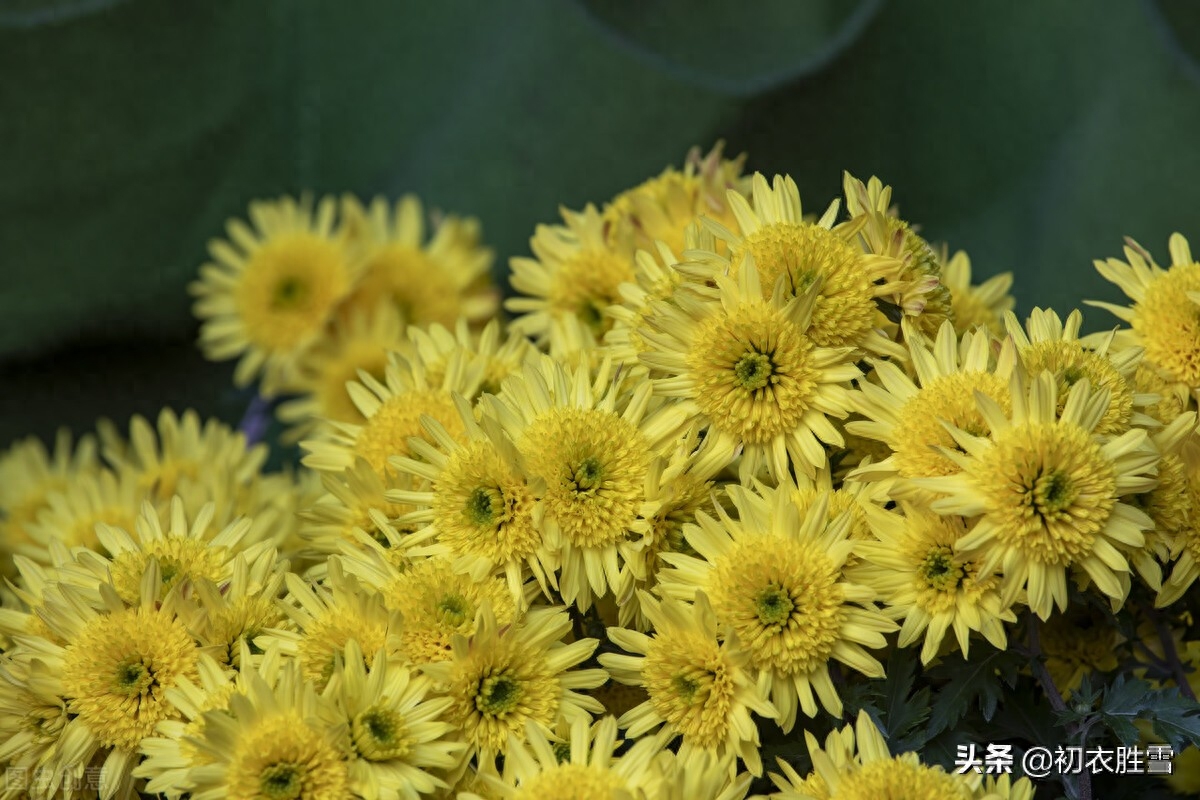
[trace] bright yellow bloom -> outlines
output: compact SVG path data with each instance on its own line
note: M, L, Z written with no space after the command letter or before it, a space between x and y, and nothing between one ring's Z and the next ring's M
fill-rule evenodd
M82 547L102 552L102 546L96 532L97 525L101 524L128 529L132 529L145 494L135 477L129 474L119 475L107 469L98 468L73 477L66 487L49 495L36 520L25 525L24 529L39 547L38 552L26 551L25 555L44 562L48 560L50 543L58 542L69 548Z
M641 607L653 626L653 636L622 628L608 628L609 639L634 656L611 653L602 654L598 660L619 682L644 687L649 699L623 714L617 722L633 739L657 730L656 741L662 746L681 736L683 741L677 754L686 770L705 754L721 761L733 755L741 759L753 775L762 775L758 732L750 713L769 719L778 718L779 711L764 697L752 671L747 669L747 654L732 641L719 642L717 620L704 594L698 592L693 606L674 600L659 602L646 594L639 599Z
M582 212L561 211L565 225L539 225L530 243L534 258L512 258L510 282L513 288L525 296L511 298L505 302L505 309L518 315L511 325L514 331L532 337L539 345L547 346L552 342L555 318L574 316L585 329L599 337L611 324L605 317L605 309L620 300L619 286L634 279L632 241L611 243L607 240L603 217L591 204Z
M1003 315L1013 309L1015 301L1010 292L1013 281L1012 273L997 274L978 285L972 284L972 269L969 257L964 251L958 251L952 257L939 259L943 262L941 282L949 291L951 300L951 317L958 335L964 334L979 326L983 326L994 335L999 336L1004 334Z
M354 292L346 301L344 313L373 310L381 302L390 302L408 325L440 324L450 326L461 316L473 322L480 322L494 315L498 307L498 294L491 285L490 270L494 255L492 250L480 245L480 225L477 219L443 215L435 224L432 237L426 242L424 211L419 198L406 194L391 208L385 199L377 197L365 208L355 197L345 196L341 203L349 247L364 263L364 272Z
M451 660L422 665L422 669L454 700L444 718L457 728L480 764L491 765L498 754L505 753L513 740L523 738L529 722L549 733L560 719L570 722L604 711L598 702L575 691L602 685L608 676L602 669L572 669L591 656L599 641L585 638L568 644L561 643L572 627L566 609L541 607L531 610L519 624L500 629L486 604L480 612L476 634L469 639L460 635L453 638Z
M1176 232L1169 239L1171 266L1165 270L1156 264L1152 256L1134 241L1128 239L1124 252L1128 263L1115 259L1094 262L1102 276L1119 287L1134 303L1129 307L1091 301L1087 304L1106 309L1130 325L1132 329L1118 332L1117 345L1144 347L1146 360L1164 372L1171 380L1180 381L1192 388L1200 387L1200 318L1193 295L1200 291L1200 265L1193 259L1188 241Z
M693 293L677 291L669 301L655 301L642 337L654 347L640 356L646 366L667 376L654 381L655 394L679 400L668 409L663 423L673 422L680 431L695 423L707 432L703 450L728 465L741 449L740 473L746 477L765 471L776 477L788 474L789 464L810 475L828 461L821 442L841 446L844 439L828 417L843 417L849 412L849 398L845 383L860 376L851 347L817 347L809 333L818 282L802 294L790 297L782 277L768 300L763 300L757 269L749 260L734 279L724 275L714 275L720 299L709 299Z
M290 426L281 439L286 443L291 444L326 433L327 423L362 424L366 418L353 402L346 385L359 379L360 369L380 381L384 381L389 352L403 349L407 343L403 318L393 306L381 303L376 309L351 314L336 323L329 334L299 361L291 392L299 396L283 402L277 409L279 419Z
M957 551L956 544L966 531L963 521L957 517L932 515L916 506L901 504L903 515L896 527L875 530L876 541L861 542L856 551L864 560L851 574L855 581L877 589L890 617L903 621L898 640L898 647L909 647L924 634L920 658L925 665L938 655L946 633L952 629L959 648L967 657L971 632L981 633L995 648L1004 649L1008 646L1003 622L1016 622L1015 614L1001 604L998 576L980 572L977 564Z
M620 383L609 380L610 370L606 362L593 378L590 370L581 367L570 371L546 356L529 364L521 374L505 382L501 395L485 397L485 413L495 418L516 447L518 458L541 506L534 516L548 550L560 553L561 575L557 583L563 600L586 611L593 601L622 585L625 563L639 556L635 541L647 531L647 480L653 459L654 423L644 419L652 387L643 383L631 393L620 392Z
M456 730L443 717L453 701L447 697L430 697L432 686L429 678L388 658L385 651L376 652L369 668L356 642L349 642L324 696L333 700L329 722L347 728L350 742L349 789L358 797L395 797L411 800L447 787L446 781L436 776L435 771L453 769L460 761L465 745L453 740Z
M875 361L872 376L879 381L861 380L850 401L865 420L846 423L846 432L884 443L892 453L881 461L862 466L850 474L855 479L885 482L885 488L894 496L913 496L912 479L950 474L958 470L954 462L936 448L954 447L955 442L945 427L945 422L981 436L987 433L986 420L978 410L974 395L981 392L1005 408L1009 405L1008 388L1009 366L994 364L990 336L985 330L968 333L960 340L949 321L938 330L936 339L930 346L920 339L909 339L909 356L916 378L907 376L895 363Z
M335 201L324 197L314 211L309 197L298 202L286 196L277 201L251 203L249 213L253 228L237 218L227 224L228 241L215 239L208 245L213 261L202 266L199 279L189 287L196 300L193 313L202 321L200 342L207 358L214 360L240 359L234 374L235 385L245 386L257 377L262 377L261 392L270 396L290 387L298 358L321 337L341 301L351 292L362 264L351 258L335 225Z
M1055 376L1045 372L1029 382L1020 368L1013 373L1011 416L990 398L977 393L976 401L991 435L979 436L952 425L949 429L962 452L942 450L960 469L952 475L914 480L920 487L945 496L930 505L933 511L976 519L970 531L956 543L955 550L978 562L981 573L1002 572L1002 605L1010 605L1024 588L1029 606L1041 619L1048 619L1054 606L1066 609L1068 568L1081 568L1103 594L1120 603L1127 593L1129 564L1117 545L1139 548L1152 521L1142 512L1120 501L1120 497L1153 489L1154 479L1147 474L1159 459L1144 430L1135 428L1118 437L1098 437L1094 432L1108 408L1108 392L1092 389L1085 378L1074 385L1060 415Z
M841 714L842 703L828 671L833 659L869 677L883 677L883 665L864 648L881 649L887 644L883 635L898 628L873 605L878 593L873 587L851 582L843 570L856 545L847 537L854 517L847 513L828 524L828 495L822 494L802 518L794 500L795 486L784 485L776 489L762 488L757 492L736 485L727 487L737 515L718 507L716 518L700 512L697 524L683 528L688 542L699 555L667 554L662 557L674 568L660 573L660 589L665 595L691 602L699 590L710 598L718 620L727 634L736 636L736 648L749 654L749 665L769 689L772 703L780 712L779 724L787 732L794 726L798 707L811 717L817 715L818 703L833 715Z
M330 707L333 699L318 695L312 684L303 680L299 663L286 661L273 680L243 666L239 689L230 699L227 708L204 711L201 735L189 740L205 763L188 773L194 787L190 796L196 800L221 800L225 798L261 798L265 800L342 800L350 795L350 753L344 746L345 729L331 722L338 716Z
M638 250L652 251L659 242L677 253L687 249L684 231L702 217L709 217L730 230L736 229L737 222L727 198L730 191L748 197L750 188L748 179L741 175L745 154L733 159L723 158L723 143L719 142L703 157L698 146L689 151L682 171L670 166L659 175L618 195L604 208L603 217L609 232L608 240L613 243L627 241L631 235Z
M877 310L876 299L893 289L888 279L902 263L893 257L865 254L853 243L862 223L857 221L834 226L838 205L836 200L815 224L804 221L798 188L790 177L776 176L772 187L761 173L756 173L752 181L753 204L735 190L728 193L728 201L739 226L737 234L708 219L703 224L730 249L728 258L714 251L688 253L690 263L707 267L710 276L724 274L735 278L752 265L757 272L762 299L771 298L781 280L785 299L813 292L811 323L805 333L819 347L867 348L882 353L897 351L875 328Z

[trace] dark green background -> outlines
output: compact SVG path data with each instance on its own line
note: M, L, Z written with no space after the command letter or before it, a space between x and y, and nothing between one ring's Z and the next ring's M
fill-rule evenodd
M0 0L0 446L27 432L47 436L60 423L85 431L99 414L121 420L169 404L238 419L246 398L230 389L231 364L206 364L198 355L185 287L205 255L205 243L253 198L291 191L418 193L435 206L480 216L503 272L508 256L524 252L535 223L553 220L557 206L599 201L681 159L689 146L726 138L731 152L748 151L753 169L791 172L812 210L838 193L843 169L893 182L903 215L921 222L928 237L969 250L979 276L1012 269L1021 311L1038 304L1069 310L1085 298L1117 299L1090 266L1093 258L1120 254L1122 236L1131 234L1165 259L1166 236L1176 229L1195 236L1200 192L1200 15L1187 0L988 2L570 0L321 3L316 0ZM1113 324L1103 312L1088 311L1089 328Z

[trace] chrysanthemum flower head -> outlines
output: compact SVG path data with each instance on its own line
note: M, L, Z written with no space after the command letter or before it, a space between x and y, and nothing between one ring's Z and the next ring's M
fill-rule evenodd
M239 668L243 652L249 652L253 658L263 653L254 641L266 631L284 624L285 617L279 606L289 565L273 548L259 548L252 552L239 552L224 576L218 581L203 579L194 584L193 610L187 623L203 650L220 664Z
M397 472L428 482L428 489L417 491L392 491L391 497L404 500L419 509L405 518L423 526L415 534L423 539L432 537L437 543L427 552L452 558L455 570L479 580L499 570L503 572L513 598L523 599L526 579L531 574L546 593L556 585L557 554L546 547L541 530L542 516L515 445L494 417L483 413L477 421L473 407L460 396L456 400L466 441L455 440L437 420L426 420L426 433L432 443L416 442L416 458L393 458L391 464Z
M550 346L555 318L572 316L594 335L599 336L611 325L604 312L607 308L620 300L619 286L634 279L632 236L626 237L627 241L610 242L607 238L603 216L590 204L581 213L561 209L564 225L539 225L530 243L534 258L517 257L511 260L510 284L523 295L506 300L505 309L518 315L512 323L513 331L532 337L540 346Z
M1108 310L1132 328L1118 333L1118 343L1144 347L1146 360L1166 374L1171 380L1180 381L1193 388L1200 385L1200 315L1190 295L1200 291L1200 265L1193 259L1188 241L1177 232L1169 240L1171 266L1167 269L1158 266L1147 251L1131 239L1127 239L1124 251L1126 262L1115 259L1094 262L1102 276L1119 287L1134 302L1129 307L1091 301L1087 304Z
M784 485L777 489L728 487L737 517L718 506L715 517L700 512L695 525L685 526L685 537L699 556L668 554L663 557L674 568L659 575L662 593L689 602L700 589L710 598L719 623L748 655L750 668L757 671L770 690L771 701L780 711L779 723L786 732L794 726L798 707L811 717L817 714L818 702L831 714L841 714L842 703L828 671L832 659L870 677L883 677L883 665L864 648L880 649L885 646L884 634L898 627L875 607L876 589L850 581L843 570L855 547L848 536L852 516L846 513L828 524L828 495L821 495L802 519L793 498L795 487Z
M285 578L288 594L280 608L291 623L290 628L267 629L254 643L264 650L276 647L299 662L303 679L323 690L349 641L356 641L368 663L380 649L389 649L399 628L399 616L389 613L380 596L366 591L355 577L345 573L339 560L331 559L323 585L311 585L295 574L288 573Z
M393 532L404 538L415 527L397 521L413 511L415 507L388 499L388 491L399 491L412 485L404 476L390 477L385 481L366 459L358 455L352 465L342 472L319 472L323 493L299 512L301 520L299 536L305 543L307 551L319 559L341 552L344 544L360 541L360 534L365 534L384 547L392 547ZM397 554L402 563L404 558Z
M943 475L956 471L956 464L935 447L954 447L954 441L944 427L943 421L982 436L987 433L987 422L978 409L973 394L981 392L1005 408L1009 405L1008 379L1012 368L995 363L990 334L980 330L958 337L952 324L946 321L938 331L936 339L930 343L915 337L908 340L908 353L914 376L910 376L892 362L875 361L871 375L876 380L861 380L850 399L856 411L866 419L846 423L846 432L884 443L891 452L888 458L862 466L850 473L856 480L887 481L894 495L912 494L911 479Z
M1092 603L1073 603L1063 612L1052 616L1041 628L1039 639L1042 651L1046 657L1046 666L1057 689L1067 697L1078 688L1084 676L1096 672L1107 672L1118 668L1117 648L1123 638L1111 623L1107 610Z
M786 800L868 800L872 798L899 797L927 800L995 800L1002 796L984 789L982 775L970 772L964 774L948 773L940 767L923 764L914 752L892 757L885 740L865 711L860 711L854 726L831 736L832 749L822 749L814 737L806 731L806 738L814 767L813 773L804 780L788 767L785 776L774 776L781 792L772 796ZM1027 778L1021 781L1028 787Z
M227 225L228 240L213 240L209 248L213 261L201 267L200 278L189 287L197 298L193 313L202 320L200 342L207 358L214 360L240 359L233 376L236 384L243 387L261 375L263 394L274 394L290 385L297 359L319 339L338 306L353 288L361 267L345 247L335 225L336 205L332 198L323 198L314 209L310 199L282 198L276 202L252 202L249 213L253 227L236 218Z
M27 529L47 507L51 496L69 488L77 478L94 473L98 470L96 439L87 435L74 444L69 430L62 429L57 434L53 453L48 452L42 441L32 437L16 442L0 456L0 555L0 574L10 576L14 573L10 557L18 552L42 560L41 550Z
M136 785L132 774L141 740L152 735L158 722L178 717L178 711L165 694L182 679L196 679L200 650L177 611L179 598L173 591L159 602L160 573L156 562L151 562L142 578L140 592L133 605L126 605L109 583L90 588L63 581L46 587L43 604L36 611L51 636L23 635L10 655L12 663L0 685L0 707L23 709L16 718L25 722L25 731L5 744L4 759L46 769L54 780L43 796L72 796L82 785L85 767L102 764L99 792L104 799L132 797ZM34 735L28 713L36 713L44 727ZM47 715L48 704L57 707L62 713Z
M354 312L336 322L327 336L300 359L290 393L299 395L281 403L276 411L279 419L290 426L282 438L285 443L292 444L324 432L327 421L348 424L362 424L366 419L353 401L346 387L349 382L358 380L360 370L380 381L384 380L390 352L403 349L407 343L403 318L395 307L381 302L375 309Z
M452 702L449 697L431 696L431 679L388 657L384 650L375 655L369 668L357 643L351 640L347 645L324 696L334 702L326 707L331 712L330 723L345 726L350 740L349 789L358 797L396 797L413 800L448 786L436 773L441 770L450 770L459 764L465 744L454 740L455 728L442 717Z
M752 201L735 191L728 192L728 202L737 221L737 233L707 218L703 223L730 251L727 257L712 250L693 249L686 254L691 269L706 265L710 275L725 274L736 277L751 265L757 272L763 298L770 298L781 279L788 297L814 292L808 337L819 346L865 348L888 353L895 349L875 329L877 310L875 299L888 289L887 276L900 266L894 258L863 253L853 242L861 223L849 222L834 226L839 203L835 201L816 223L805 222L798 190L792 178L778 175L770 185L762 174L756 173L752 181Z
M366 208L354 197L344 196L341 207L350 247L364 262L363 276L345 305L345 311L372 309L381 301L391 302L408 325L453 324L461 315L474 322L485 320L497 311L499 297L491 284L490 270L494 256L493 251L480 243L480 224L477 219L438 215L431 237L426 241L425 214L421 201L415 196L406 194L392 207L384 198L376 197Z
M643 383L631 392L621 391L621 381L612 379L607 361L595 374L585 367L568 370L547 356L531 362L521 374L505 382L501 395L485 397L487 414L494 416L515 446L523 470L541 506L538 519L546 546L560 552L561 574L557 583L564 601L586 611L594 597L602 596L621 585L623 564L638 556L635 540L646 531L646 479L656 452L653 420L645 420L652 387Z
M601 685L608 676L603 669L573 669L591 655L599 641L587 638L563 645L572 623L565 609L540 607L533 609L518 623L501 629L487 604L480 609L476 632L473 637L456 636L452 642L452 659L421 666L453 701L444 718L457 728L480 764L493 763L496 755L507 751L512 735L522 738L530 721L549 733L560 719L570 722L604 711L598 702L575 691Z
M66 487L49 495L36 520L25 525L25 529L31 539L39 545L37 554L29 550L27 554L44 562L49 556L49 546L52 541L61 543L69 548L81 547L101 551L102 546L96 532L97 524L103 524L132 530L145 493L136 478L128 473L119 474L107 469L98 469L74 476Z
M984 575L998 569L1002 574L1002 605L1009 605L1025 588L1031 610L1045 620L1054 606L1067 607L1067 573L1072 567L1083 570L1102 594L1120 603L1128 591L1129 562L1117 546L1140 547L1152 522L1144 513L1120 501L1124 495L1151 490L1155 480L1147 474L1159 458L1143 429L1133 429L1117 437L1100 437L1094 433L1108 408L1108 391L1092 388L1085 378L1074 385L1060 415L1058 410L1056 378L1046 371L1028 381L1022 368L1013 372L1011 415L992 399L978 392L975 399L991 433L980 437L953 425L946 425L961 451L941 450L960 469L951 475L914 479L920 487L944 496L930 506L936 512L975 519L970 531L956 543L956 550L977 561Z
M486 776L484 783L496 800L539 800L552 797L561 800L632 800L643 797L658 797L663 777L654 760L659 748L650 740L642 740L618 756L617 722L611 715L592 725L587 718L578 718L571 724L566 742L552 742L537 725L528 724L523 739L512 734L506 754L503 776ZM479 800L480 794L469 793L458 796L464 800Z
M1155 606L1161 608L1166 607L1183 596L1200 576L1200 526L1197 525L1194 510L1200 507L1200 447L1192 438L1181 446L1177 457L1166 456L1163 460L1165 468L1160 475L1161 489L1152 493L1146 512L1152 515L1163 510L1162 506L1173 510L1190 505L1192 513L1184 524L1179 528L1170 544L1171 571L1156 599ZM1159 491L1182 490L1187 500L1177 496L1173 498L1160 496ZM1176 474L1176 459L1182 476Z
M953 318L952 300L949 289L941 280L942 266L937 253L908 223L896 216L891 206L892 189L873 176L866 184L845 172L844 181L847 208L853 221L858 223L859 240L865 252L893 259L893 266L882 283L879 294L885 316L893 325L906 318L914 328L927 336L933 336L944 322Z
M851 573L856 581L876 588L887 607L885 613L902 622L897 646L907 648L924 636L920 657L925 665L938 655L946 634L951 631L959 648L967 657L971 633L979 632L996 648L1005 649L1007 641L1003 622L1016 622L1016 616L1001 604L998 575L980 573L978 565L956 550L956 544L966 533L964 521L954 516L938 516L913 505L901 504L902 516L896 517L896 526L876 529L875 540L859 543L856 552L864 559Z
M633 738L658 730L657 740L664 745L678 737L683 737L678 753L684 769L706 754L718 760L739 757L753 775L762 774L758 732L750 713L769 719L777 718L778 710L764 697L753 672L747 668L747 655L733 641L719 642L716 617L704 594L700 591L691 607L677 600L657 601L644 593L639 603L653 625L653 636L622 628L609 628L608 637L630 655L605 653L598 658L619 682L645 687L649 699L622 715L618 723Z
M1054 311L1034 308L1024 328L1014 314L1007 312L1004 316L1005 328L1016 344L1015 351L1029 374L1036 375L1044 371L1052 372L1058 382L1059 412L1065 403L1071 386L1085 377L1094 388L1108 390L1110 403L1096 430L1098 434L1124 433L1131 424L1154 425L1154 421L1135 408L1143 398L1136 395L1131 383L1142 355L1140 348L1113 348L1113 334L1089 338L1089 348L1078 338L1083 315L1076 309L1063 322Z
M1003 315L1015 307L1015 300L1010 293L1013 281L1013 273L1003 273L995 275L978 285L972 284L972 266L966 251L959 251L947 259L942 257L941 283L950 291L951 316L956 332L962 335L981 325L998 337L1004 333Z
M229 700L227 709L205 711L202 732L186 739L207 762L190 770L189 775L194 787L189 795L198 800L241 797L277 800L340 800L350 795L350 754L344 746L345 728L332 722L338 715L329 708L333 699L320 696L311 683L304 680L298 662L284 662L273 680L244 666L239 689Z
M483 374L478 389L479 393L498 393L504 379L518 372L534 348L526 337L503 327L498 319L491 320L478 332L468 326L466 317L460 317L452 329L434 323L426 327L410 327L407 331L408 345L423 364L429 380L436 383L441 379L458 352L471 363L478 363Z
M423 438L425 433L421 420L425 414L437 420L458 438L463 434L462 424L453 398L455 394L473 397L482 379L481 368L461 352L451 359L440 381L431 381L420 358L405 359L394 357L386 369L385 380L381 382L366 374L360 374L360 380L349 383L347 388L354 403L366 420L361 424L333 423L334 432L330 438L306 441L301 444L310 453L301 460L305 466L322 471L341 472L352 466L357 458L365 459L374 471L386 482L393 473L388 464L389 457L410 455L409 438Z
M844 439L828 417L844 417L849 411L849 396L844 384L860 375L850 347L819 347L808 334L820 279L800 295L790 296L784 278L779 278L769 300L764 300L756 266L749 261L734 279L724 275L714 275L720 298L709 299L692 293L676 292L669 301L655 301L643 336L654 348L640 355L644 365L667 376L653 381L656 395L679 399L663 415L683 429L695 423L706 431L705 451L730 464L738 452L742 452L741 473L749 477L765 470L775 477L788 474L789 465L810 474L827 463L823 442L841 446Z

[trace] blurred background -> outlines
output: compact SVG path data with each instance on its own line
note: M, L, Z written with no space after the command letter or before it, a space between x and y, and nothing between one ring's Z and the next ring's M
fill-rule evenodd
M842 170L892 183L902 216L921 224L925 237L971 253L977 281L1001 271L1014 271L1019 314L1039 304L1065 313L1086 298L1116 300L1120 293L1097 276L1091 260L1120 255L1124 235L1135 237L1164 262L1171 231L1200 238L1200 5L1183 0L1045 0L1039 3L848 0L508 0L504 3L280 0L0 0L0 448L27 434L49 438L60 424L82 433L105 415L124 428L131 414L189 408L237 423L249 398L231 388L232 362L211 365L200 357L186 287L206 257L206 243L253 199L300 191L389 195L416 192L431 206L480 218L502 283L509 256L525 254L535 223L556 221L557 207L600 202L723 138L729 153L748 152L748 169L793 174L809 210L821 210L840 192ZM1116 324L1106 312L1088 308L1084 326L1091 331Z

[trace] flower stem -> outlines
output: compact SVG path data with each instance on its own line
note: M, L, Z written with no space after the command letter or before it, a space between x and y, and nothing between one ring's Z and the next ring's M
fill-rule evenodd
M1057 712L1067 712L1067 706L1062 695L1054 682L1042 657L1039 634L1039 620L1031 613L1028 619L1028 633L1031 669L1035 678L1041 685L1053 709ZM1076 793L1077 800L1092 800L1090 775L1086 769L1077 774ZM1069 726L1069 735L1080 737L1080 746L1086 753L1088 727L1081 723Z
M1181 692L1193 701L1197 700L1196 695L1190 684L1177 650L1172 632L1167 622L1156 609L1150 608L1148 613L1155 626L1162 645L1166 663L1170 670Z

